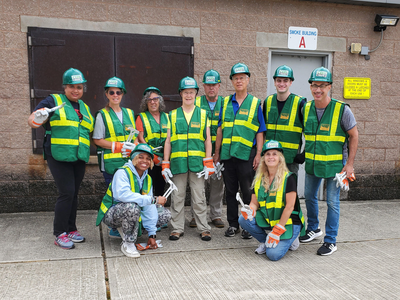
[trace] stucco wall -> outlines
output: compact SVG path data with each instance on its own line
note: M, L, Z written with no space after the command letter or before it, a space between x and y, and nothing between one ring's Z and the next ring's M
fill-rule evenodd
M228 77L232 65L239 61L247 63L252 74L250 81L250 92L263 100L266 96L269 47L257 47L257 34L262 33L286 34L289 26L316 27L320 37L345 39L347 48L352 42L359 42L372 49L379 43L380 34L373 31L375 13L400 15L400 9L302 1L228 0L221 1L217 0L141 0L65 1L43 0L0 0L0 70L2 87L0 93L0 212L49 210L53 209L57 193L51 174L41 156L32 154L31 128L26 124L30 111L28 57L26 36L21 21L25 17L38 17L40 27L40 18L55 18L85 30L102 22L108 22L110 30L124 28L132 33L157 32L166 34L175 28L195 37L195 78L200 81L204 72L212 67L222 74L220 94L225 95L233 91ZM334 78L331 96L342 101L343 77L370 77L372 81L372 97L368 100L346 100L351 106L357 120L360 137L355 166L357 181L352 184L348 200L400 198L399 183L399 146L400 100L397 90L400 79L400 26L385 31L383 43L368 61L359 55L337 51L333 53L332 69ZM88 165L87 172L80 191L80 208L97 208L105 188L102 177L96 164L97 159L92 159L93 163ZM53 22L56 29L59 22Z

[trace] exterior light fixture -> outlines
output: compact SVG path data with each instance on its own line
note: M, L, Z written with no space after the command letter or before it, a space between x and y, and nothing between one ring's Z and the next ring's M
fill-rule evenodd
M375 23L378 25L374 27L374 31L378 31L377 32L385 30L387 26L396 26L399 20L399 17L392 15L381 15L377 14L375 18Z
M362 46L361 43L352 43L349 49L351 53L359 53L359 54L364 56L365 60L369 60L370 58L369 52L370 53L376 51L380 46L382 42L383 38L383 31L387 29L385 28L388 26L396 26L399 20L399 17L392 15L381 15L377 14L375 18L375 23L377 24L374 28L375 33L376 32L381 32L381 36L380 41L377 47L371 50L370 51L368 46Z

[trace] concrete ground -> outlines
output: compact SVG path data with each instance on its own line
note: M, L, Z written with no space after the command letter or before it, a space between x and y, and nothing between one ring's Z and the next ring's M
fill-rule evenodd
M271 262L263 255L256 255L253 250L259 245L256 240L242 240L239 235L229 238L223 236L225 229L212 228L212 240L208 242L201 241L197 230L187 226L184 236L178 241L168 241L171 228L164 229L156 235L162 241L163 247L156 250L145 250L138 259L126 258L120 250L120 240L110 238L106 227L94 227L97 211L79 211L77 224L86 241L72 250L63 250L53 244L52 228L53 212L34 213L0 214L0 299L251 299L400 299L400 228L396 216L400 210L400 200L386 201L342 202L339 234L337 245L339 250L329 257L316 256L322 238L307 244L301 244L297 251L290 252L279 262ZM326 202L320 202L320 218L323 231L326 213ZM138 242L146 242L148 237L142 236ZM186 207L187 223L191 219Z

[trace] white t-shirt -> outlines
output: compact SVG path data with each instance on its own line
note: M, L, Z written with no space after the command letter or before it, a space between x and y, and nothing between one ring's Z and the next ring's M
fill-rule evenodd
M96 117L96 119L94 127L92 139L104 139L105 137L105 127L102 115L101 113L98 113ZM122 110L119 112L115 112L117 116L121 123L122 125L123 123L123 114Z

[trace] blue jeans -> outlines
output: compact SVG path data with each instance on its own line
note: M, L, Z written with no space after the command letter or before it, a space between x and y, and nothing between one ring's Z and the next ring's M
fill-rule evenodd
M298 237L301 230L301 225L293 225L293 233L292 238L283 240L281 240L275 248L266 248L266 255L271 261L275 261L279 260L286 254L293 242ZM268 228L262 228L257 225L255 219L251 220L245 220L242 214L239 218L239 223L242 228L247 231L255 238L261 243L265 243L267 236L266 231L264 230Z
M336 181L333 181L334 177L325 179L327 186L327 216L325 226L326 234L324 238L324 242L332 243L336 243L336 237L338 233L340 209L340 187L336 187ZM318 211L319 213L317 194L322 178L311 175L306 173L305 180L305 200L307 211L307 229L314 232L319 226Z

